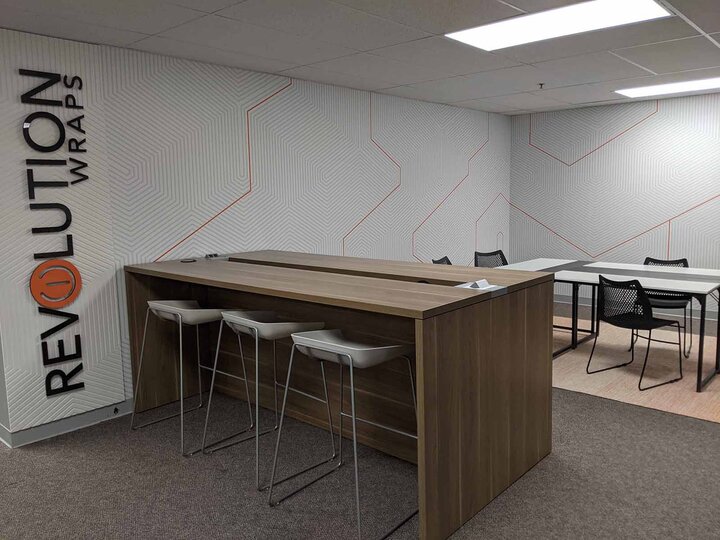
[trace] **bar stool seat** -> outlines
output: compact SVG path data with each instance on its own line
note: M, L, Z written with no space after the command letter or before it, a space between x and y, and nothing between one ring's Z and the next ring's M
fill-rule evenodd
M324 322L288 321L278 316L277 313L270 311L240 311L226 311L222 312L222 318L234 331L253 336L255 329L259 338L267 340L275 340L290 337L293 333L310 331L322 329L324 326Z
M367 340L360 340L345 337L341 330L331 329L299 333L293 333L292 338L299 351L306 355L322 360L349 365L348 357L352 359L353 367L363 369L375 366L400 356L404 356L412 353L414 346L407 344L383 344L371 343ZM310 354L308 349L313 350Z
M288 338L295 332L313 331L324 328L324 322L292 321L272 311L250 310L234 310L232 311L222 311L212 378L201 448L204 453L209 453L254 439L255 443L255 472L257 489L262 490L260 479L259 437L278 429L278 387L284 387L277 379L276 354L276 343L278 339ZM206 441L212 400L217 372L232 378L244 381L246 393L248 397L248 408L250 415L250 423L249 427L209 444ZM260 370L259 360L260 352L259 343L261 339L273 342L273 385L275 409L275 426L262 432L259 428L260 388L258 374ZM226 324L237 336L243 377L218 370L218 361L223 330ZM255 340L255 410L254 421L245 366L241 335L249 335ZM324 393L324 399L296 389L291 388L290 390L325 404L330 425L332 450L331 457L311 467L317 467L336 457L331 418L328 400L324 368L321 365ZM238 436L254 429L255 434L238 440Z
M148 301L148 307L155 315L163 319L177 321L177 317L180 316L183 324L194 326L201 324L218 321L222 318L222 310L218 309L214 309L200 308L198 302L193 300L165 300L163 301Z

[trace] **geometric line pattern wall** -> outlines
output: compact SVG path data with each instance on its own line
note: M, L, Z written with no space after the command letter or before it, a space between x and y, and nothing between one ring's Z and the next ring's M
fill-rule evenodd
M13 431L128 398L132 395L122 266L131 263L264 248L406 260L417 258L425 261L445 255L467 265L476 246L491 248L510 239L508 208L490 212L478 227L475 221L496 195L510 190L510 119L500 115L382 95L117 48L83 44L0 29L0 159L4 197L0 226L0 245L6 253L32 225L15 219L28 198L19 179L23 173L22 136L17 128L23 117L18 105L18 67L83 75L89 150L87 157L95 191L87 209L89 218L72 224L84 247L76 258L83 272L85 304L72 305L82 311L89 356L102 355L95 381L85 379L86 390L31 408L42 396L32 395L43 368L36 365L38 320L27 319L28 335L17 335L4 310L0 317L0 335ZM33 262L24 251L0 266L0 291L19 290L18 304L31 306L26 279Z
M692 267L720 268L720 94L711 94L658 101L651 101L517 116L512 119L512 160L510 193L511 255L516 260L544 257L594 259L641 264L645 257L672 258L687 257Z

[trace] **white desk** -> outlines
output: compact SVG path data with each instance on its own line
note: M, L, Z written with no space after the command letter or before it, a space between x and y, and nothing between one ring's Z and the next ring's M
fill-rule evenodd
M595 336L599 331L599 322L595 310L595 297L600 275L616 281L638 280L644 288L655 290L688 294L697 300L701 307L698 354L697 391L700 392L720 370L720 346L717 346L715 368L707 377L703 379L702 366L703 362L707 296L720 291L720 269L687 268L604 262L594 262L559 259L540 258L508 265L502 268L554 272L556 282L572 284L572 308L571 345L555 352L556 356ZM590 331L578 328L578 316L579 288L582 284L593 287L591 326ZM580 331L588 333L582 340L577 340ZM720 315L718 321L718 336L720 336Z

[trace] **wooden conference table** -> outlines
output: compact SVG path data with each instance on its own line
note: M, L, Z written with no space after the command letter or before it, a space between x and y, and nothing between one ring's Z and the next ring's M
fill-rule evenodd
M362 423L358 427L359 442L418 465L419 532L422 539L446 538L551 451L551 372L553 275L544 273L488 269L476 269L343 257L317 256L284 252L260 252L234 255L231 260L173 261L126 266L125 273L133 370L137 370L146 302L155 299L196 299L202 306L232 309L272 310L297 320L325 321L327 327L414 343L418 414L416 421L406 371L400 361L357 372L356 379L360 415L418 434L417 441ZM147 343L142 387L136 398L140 411L178 400L177 336L174 325L151 317ZM327 430L327 420L323 405L301 394L288 395L288 415ZM293 370L292 386L315 395L323 395L317 362L300 356ZM266 343L260 348L260 405L273 408L272 347ZM221 345L219 370L239 373L237 341L227 332ZM217 337L216 325L207 325L201 335L202 363L209 366ZM218 374L218 390L248 400L241 385ZM452 287L464 282L483 278L502 287L491 292ZM278 344L278 380L284 380L290 341ZM339 379L330 372L329 393L337 427ZM196 370L194 355L185 355L188 374ZM247 344L246 358L254 360L254 348ZM252 368L247 374L252 384L258 378ZM187 384L187 396L198 391ZM352 435L346 423L345 437ZM191 338L185 346L195 346Z
M716 269L688 268L605 262L597 262L540 258L509 265L503 268L521 270L553 272L557 283L567 283L572 285L572 330L571 345L564 349L577 347L578 343L591 338L599 331L599 323L595 316L595 291L601 275L609 279L619 281L637 279L645 289L682 293L692 296L700 305L700 319L696 392L700 392L720 371L720 346L716 347L715 365L711 372L704 377L703 368L707 299L708 295L715 295L720 289L720 270ZM592 286L591 328L588 335L582 340L578 340L578 320L579 288L582 284ZM718 317L718 334L720 338L720 317Z

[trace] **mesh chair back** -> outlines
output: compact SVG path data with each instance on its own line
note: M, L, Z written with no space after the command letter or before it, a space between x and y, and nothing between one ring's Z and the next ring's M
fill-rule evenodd
M502 250L498 250L491 252L484 253L475 251L474 267L480 267L493 268L509 264Z
M651 257L646 257L643 265L654 266L679 267L689 268L689 264L687 258L671 260L656 259ZM657 298L665 300L684 300L688 301L692 298L687 294L661 291L660 291L648 291L648 297Z
M436 260L434 259L432 260L433 264L448 265L452 265L451 261L450 260L447 256L443 256L442 258Z
M687 258L671 260L655 259L656 258L646 257L643 265L656 266L681 267L689 268L689 264Z
M599 319L615 326L626 328L644 329L648 323L652 323L653 319L652 307L644 289L638 280L620 281L610 280L600 275L599 280L598 311Z

